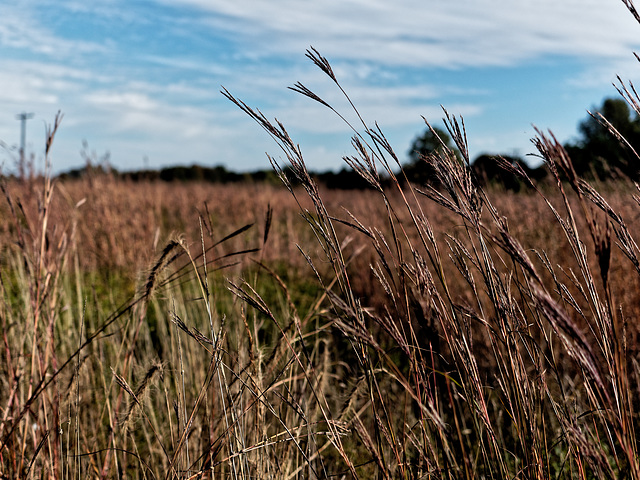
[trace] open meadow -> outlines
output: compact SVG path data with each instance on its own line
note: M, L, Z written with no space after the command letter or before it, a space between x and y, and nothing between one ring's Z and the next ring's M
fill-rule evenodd
M354 155L345 162L370 188L361 190L333 190L317 183L307 169L300 149L286 131L224 90L224 94L276 141L284 160L270 159L280 183L258 182L229 185L193 182L133 181L88 168L80 179L54 179L46 174L1 180L0 235L0 478L268 479L640 479L638 444L640 400L640 249L637 242L640 219L640 193L633 181L588 182L579 176L566 150L553 136L539 131L534 143L548 170L547 181L532 181L520 164L495 159L524 186L518 193L479 182L470 161L464 124L445 112L445 125L456 147L442 146L422 158L435 174L427 185L411 183L379 127L353 129ZM343 92L327 60L311 48L307 55ZM59 116L46 132L45 165L59 124ZM627 101L640 115L640 98L621 87ZM332 108L300 83L291 89Z
M599 185L602 196L577 179L520 193L476 188L464 165L440 157L445 183L441 189L421 192L402 184L362 191L326 190L297 170L302 184L289 190L279 185L131 182L104 175L52 182L45 178L3 182L0 291L2 329L0 463L5 478L637 478L638 322L640 303L638 248L630 235L637 230L640 209L633 184ZM548 142L551 170L563 166Z

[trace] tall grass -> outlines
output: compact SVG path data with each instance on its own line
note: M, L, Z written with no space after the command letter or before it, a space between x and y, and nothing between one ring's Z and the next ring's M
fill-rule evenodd
M435 167L438 187L408 185L397 156L378 126L368 127L354 107L361 124L351 139L357 154L344 161L374 188L386 212L387 231L372 228L346 210L346 219L329 210L306 166L301 151L281 123L273 123L225 90L224 94L250 116L275 140L286 157L287 167L313 203L313 209L302 211L325 256L308 260L331 302L330 317L352 347L353 375L358 381L340 417L355 433L371 465L358 468L341 441L334 444L354 478L638 478L640 474L636 445L638 365L627 344L629 313L615 298L625 291L614 291L611 275L612 250L616 248L638 270L638 248L624 220L591 185L577 177L567 153L553 136L539 131L534 143L555 179L557 206L516 166L504 164L534 187L561 229L566 256L554 265L542 249L525 249L511 233L508 222L473 176L464 125L445 111L445 124L459 151L460 158L442 142L442 150L422 159ZM346 246L349 238L337 234L345 224L353 235L366 238L378 257L369 266L386 296L375 310L353 290L353 279L363 273L351 268ZM448 237L444 251L422 206L425 199L443 207L457 219L458 229ZM352 104L326 59L313 49L306 53ZM472 301L455 290L447 263L452 262ZM333 110L332 106L299 82L292 89ZM270 158L286 187L298 197L283 165ZM382 178L391 178L392 189L403 198L399 205L393 202ZM328 262L333 270L324 278L315 267L316 262Z
M134 478L265 477L297 478L327 476L323 457L332 444L327 437L344 435L341 424L328 415L337 408L335 396L325 387L340 367L330 353L320 313L324 295L317 288L291 292L283 279L294 279L296 274L283 269L282 260L269 262L268 246L278 248L283 236L294 234L289 214L273 220L274 209L262 204L260 224L219 224L228 207L202 205L189 239L178 234L159 244L167 229L153 226L155 222L171 221L163 210L154 220L129 225L141 212L121 213L129 202L115 199L131 185L104 178L90 178L82 185L56 182L46 173L27 182L2 184L10 225L4 232L0 276L2 319L0 459L2 478ZM115 281L111 276L132 275L123 258L138 266L158 244L154 259L132 289L130 278ZM47 161L61 117L57 117L47 136ZM146 243L135 241L137 227L146 231ZM99 245L90 233L104 232L105 242ZM153 192L158 185L147 185L143 193ZM192 199L199 187L187 186ZM236 207L245 200L234 192Z
M352 126L355 154L344 161L373 187L368 192L331 192L314 182L299 148L282 125L223 92L273 137L285 154L286 165L270 159L288 191L288 200L271 187L217 187L147 184L135 188L107 176L58 183L46 173L25 183L3 183L6 222L1 229L0 318L3 327L0 367L0 473L2 478L446 478L541 479L640 478L637 443L639 379L638 353L639 249L633 237L640 197L632 184L591 185L577 177L567 154L551 133L538 132L535 144L555 180L549 185L535 185L521 169L503 164L531 185L530 193L515 195L481 188L470 167L464 123L446 112L444 121L458 151L443 149L423 159L438 171L438 187L409 184L398 158L379 126L369 127L354 107L361 124ZM307 55L348 99L328 61L312 48ZM57 117L47 133L46 162L62 117ZM300 83L291 88L333 110L329 104ZM620 83L620 90L639 113L636 91Z

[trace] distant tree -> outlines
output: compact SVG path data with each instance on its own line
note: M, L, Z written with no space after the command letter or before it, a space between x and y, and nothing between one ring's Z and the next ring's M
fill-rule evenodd
M372 187L362 176L352 169L343 168L338 172L328 171L321 173L314 174L318 181L322 183L329 189L354 190L358 190L371 189Z
M632 113L625 100L609 98L604 100L603 105L593 114L597 117L589 116L579 124L580 139L575 143L564 146L573 161L576 173L587 178L597 178L602 180L626 176L634 180L640 179L640 162L631 149L619 141L597 118L598 112L636 149L640 147L640 120L637 115Z
M169 182L176 181L186 182L191 181L197 181L215 183L229 183L241 181L246 178L243 175L226 170L223 166L206 167L195 164L190 166L176 166L164 168L158 172L158 176L161 180ZM250 180L250 176L245 179Z
M408 179L412 182L420 184L424 184L436 182L437 176L433 168L425 158L431 154L443 151L446 147L457 153L457 151L453 145L451 138L447 132L437 127L433 127L433 131L428 129L414 140L408 153L409 161L403 169Z
M260 170L244 174L243 176L246 181L247 177L251 181L257 183L264 183L274 185L281 185L281 181L275 172L271 169L267 170ZM230 171L227 176L231 175Z
M477 157L472 164L472 168L479 182L483 185L499 185L508 190L517 192L526 187L525 182L513 173L501 167L498 161L497 156L484 154ZM547 171L542 167L536 168L532 168L522 159L518 157L508 156L500 156L500 158L515 166L520 166L526 175L533 180L538 181L543 179L546 175Z

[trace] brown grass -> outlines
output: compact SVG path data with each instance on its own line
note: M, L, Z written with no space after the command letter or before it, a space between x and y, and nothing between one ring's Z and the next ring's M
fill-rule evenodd
M37 201L46 191L36 185L6 184L17 220L3 229L5 290L14 272L32 267L42 251L45 259L43 276L23 272L22 282L33 285L23 295L26 311L16 307L13 293L5 291L6 378L21 379L6 383L4 435L14 425L3 454L8 471L19 472L20 459L40 458L45 472L85 471L109 476L115 471L165 471L178 462L189 470L270 472L275 454L292 463L276 467L277 476L304 461L321 478L319 456L359 478L385 471L392 477L430 471L432 475L477 476L495 462L503 462L494 477L528 464L529 475L547 477L533 468L544 454L547 472L560 468L561 461L572 462L571 470L606 472L615 442L603 459L578 419L594 406L561 415L561 403L592 402L594 395L610 395L610 376L599 369L615 356L637 357L638 274L620 249L612 249L609 286L611 302L624 324L625 352L602 351L601 326L592 325L595 309L579 278L571 276L585 268L598 273L599 263L595 250L585 250L586 265L569 256L571 245L548 205L563 209L563 196L557 192L513 194L499 191L487 192L492 204L478 220L492 266L487 271L471 251L480 247L466 220L422 196L407 199L399 192L365 192L317 190L342 253L345 274L339 289L334 260L321 261L327 248L306 225L290 192L265 185L217 186L202 184L131 183L103 177L53 184L45 237L38 233ZM224 273L232 278L230 289L253 310L225 304L224 278L209 279L209 304L192 310L190 298L208 298L191 290L196 285L167 289L164 282L191 262L170 259L185 246L197 257L203 237L208 245L251 222L256 225L210 250L211 258L257 246L260 251L237 257L242 262ZM312 454L299 445L292 450L279 440L299 438L290 425L299 425L301 410L285 398L295 392L305 398L315 391L314 410L304 413L305 425L314 424L313 436L333 424L349 442L320 442ZM243 429L252 446L223 447L217 438L240 435L232 429L206 433L222 404L248 422ZM632 185L619 185L607 192L607 202L632 232L638 223ZM32 398L41 382L57 371L66 358L75 358L38 395L43 425L29 435L25 399ZM508 218L509 238L518 238L540 281L525 287L531 274L501 236L501 216ZM296 313L300 281L307 290L317 272L326 289L315 286L317 304L306 303L308 311ZM541 326L510 346L510 337L498 333L538 321ZM210 347L222 341L232 379L213 375L222 366ZM44 449L55 429L45 422L76 425L50 445L47 458ZM114 309L134 292L147 292L115 312L117 327L104 308ZM213 463L195 465L193 455L207 444ZM26 359L34 350L41 365L22 377ZM442 317L445 303L433 304L433 295L454 305L455 318ZM535 412L536 424L527 424L528 437L510 422L523 421ZM98 334L73 357L82 340L101 331L112 332L102 340ZM515 375L530 391L509 393ZM484 454L484 467L456 460ZM572 212L581 209L579 197L570 196L567 204ZM268 204L273 212L267 239L263 246ZM180 440L180 431L200 432L198 439ZM105 303L102 277L115 289ZM428 267L428 254L439 255L436 271ZM576 230L589 231L586 219L576 218ZM484 410L470 409L464 399L471 396ZM38 331L51 341L35 342L29 333ZM316 339L302 351L296 347L302 338ZM601 282L592 280L598 295L606 298ZM273 410L285 399L289 414ZM17 451L15 438L32 439ZM123 452L136 448L138 460L133 461ZM49 276L53 279L44 292L36 292ZM238 455L254 459L233 466ZM529 453L517 449L536 440ZM207 396L214 402L203 411L201 405ZM606 218L587 206L602 225ZM585 389L587 379L602 392ZM417 230L426 218L432 229ZM28 320L19 334L14 323ZM525 409L517 421L513 408ZM522 357L513 365L514 349ZM315 272L297 245L310 257ZM458 391L465 380L470 391ZM140 463L152 457L155 466ZM36 310L44 298L46 310ZM551 382L544 372L556 372ZM109 407L100 414L95 405ZM521 397L531 405L517 405ZM576 351L567 357L567 345ZM439 274L447 283L436 284Z
M439 173L441 189L407 184L394 151L378 128L354 128L355 155L346 162L373 186L366 192L328 191L315 183L298 148L283 127L224 92L274 138L285 154L290 171L271 160L285 186L133 183L104 176L55 183L48 175L28 181L3 183L0 277L0 473L3 478L330 478L543 479L640 478L637 438L640 385L638 338L640 251L635 240L640 199L634 184L590 185L577 177L563 147L551 135L540 132L535 143L555 181L518 195L480 188L470 169L464 125L445 112L446 124L462 158L447 149L425 158ZM307 55L342 90L329 63L314 49ZM58 116L47 136L47 157L60 121ZM299 83L293 89L332 108Z

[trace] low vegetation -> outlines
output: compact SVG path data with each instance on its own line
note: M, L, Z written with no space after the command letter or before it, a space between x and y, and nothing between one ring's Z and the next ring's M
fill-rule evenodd
M51 179L50 175L4 181L0 251L0 317L2 337L0 377L0 478L348 478L543 479L640 478L638 447L640 252L632 233L638 229L640 196L633 182L589 183L579 175L567 151L550 133L539 132L535 143L552 181L539 182L516 161L495 160L527 187L519 192L484 185L469 161L465 125L445 112L445 124L455 149L445 144L421 158L437 176L437 183L412 184L381 130L363 125L353 133L354 156L345 159L350 171L369 187L359 191L328 189L309 173L299 148L281 124L273 123L225 90L224 94L272 136L284 153L286 164L270 159L283 188L268 181L214 186L207 182L165 183L150 179L129 179L94 171L77 178ZM329 62L312 48L307 56L340 88ZM45 147L48 160L61 117L50 126ZM328 106L304 85L292 89ZM619 86L636 113L640 99Z

